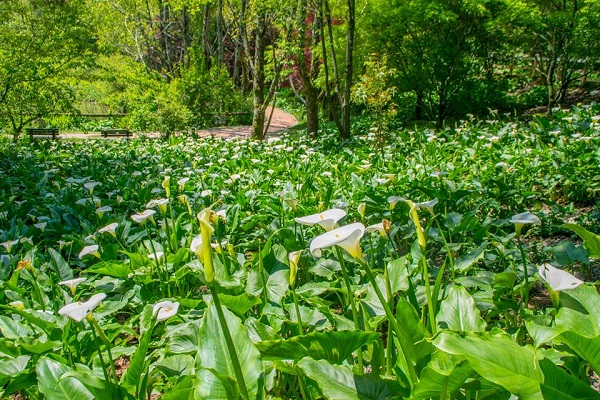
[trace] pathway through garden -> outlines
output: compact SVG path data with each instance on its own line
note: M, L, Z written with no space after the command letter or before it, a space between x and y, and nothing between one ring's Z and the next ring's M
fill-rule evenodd
M218 127L195 131L198 136L203 137L234 138L249 138L252 130L252 126L230 126L226 127ZM281 132L298 124L297 119L291 114L277 108L274 108L271 123L268 130L268 135L272 135ZM66 139L78 139L101 138L100 132L78 133L60 132L60 136ZM151 132L147 133L135 133L134 137L146 136L147 137L158 137L161 135L157 132ZM271 112L271 107L267 107L266 114L267 121Z

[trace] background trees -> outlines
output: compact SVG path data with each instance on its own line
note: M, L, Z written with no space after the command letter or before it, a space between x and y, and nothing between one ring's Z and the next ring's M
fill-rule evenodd
M223 0L83 0L61 1L19 0L6 3L0 10L0 122L3 129L17 133L39 116L49 119L61 112L72 113L96 108L107 114L125 114L121 119L108 121L138 130L162 130L173 131L216 124L221 114L245 112L252 115L255 139L264 137L265 107L276 99L277 91L286 87L302 101L309 135L316 137L323 123L333 122L342 137L351 137L350 116L364 112L377 119L364 88L387 85L386 102L394 105L392 122L430 120L439 128L447 118L462 118L468 113L484 113L491 108L509 111L523 107L545 104L548 111L566 101L568 89L585 82L590 93L598 80L600 45L600 2L596 0L370 0L313 0L291 1ZM372 86L374 66L387 77Z
M69 71L88 62L94 39L93 32L88 29L86 17L80 10L84 8L82 1L58 2L23 0L4 2L0 8L0 123L8 127L17 136L28 123L49 113L72 109L75 100L66 79Z

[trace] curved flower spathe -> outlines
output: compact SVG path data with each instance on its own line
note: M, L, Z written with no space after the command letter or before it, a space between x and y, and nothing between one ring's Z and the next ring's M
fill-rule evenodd
M76 279L72 279L59 282L60 283L57 284L66 286L70 289L72 294L74 294L77 286L81 283L85 282L87 278L74 278Z
M418 208L426 208L432 216L433 214L434 216L433 207L438 203L438 199L436 198L433 199L425 202L415 203L414 206Z
M579 286L585 282L579 279L567 272L554 267L549 264L542 264L538 269L539 276L549 285L552 290L556 291L560 291L569 289L573 289Z
M77 322L82 321L89 314L106 298L106 294L100 293L92 296L88 301L84 302L76 302L68 304L63 307L58 311L59 315L67 316Z
M155 210L147 209L142 212L137 214L132 215L131 218L134 221L140 224L145 222L147 218L152 218L152 217L156 212Z
M312 226L317 224L327 231L331 231L335 226L339 220L346 216L346 212L340 209L334 208L323 212L302 217L295 218L295 221L300 224L305 225Z
M114 222L116 223L112 223L98 230L97 233L107 233L114 237L116 237L116 230L118 226L118 223Z
M80 252L78 256L81 259L87 255L92 255L100 259L101 257L99 251L99 246L97 245L88 245L90 246L85 246Z
M153 307L153 315L156 314L157 320L159 322L168 319L177 314L179 306L179 302L163 301L162 302L156 303Z
M516 230L517 236L519 236L524 225L541 225L540 219L534 214L530 212L524 212L514 215L509 221L514 224Z
M360 245L360 240L364 234L365 230L365 226L361 223L357 222L334 229L314 238L310 245L310 251L313 256L317 257L321 257L322 249L336 245L341 247L349 253L355 259L363 261L364 259Z
M290 272L289 281L290 285L294 285L298 269L298 265L302 251L303 250L299 250L299 251L290 252L288 255L288 259L290 268Z

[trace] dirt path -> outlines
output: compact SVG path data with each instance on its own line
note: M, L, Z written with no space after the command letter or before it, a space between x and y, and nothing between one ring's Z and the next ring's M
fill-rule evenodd
M203 137L234 138L238 137L245 138L250 137L252 126L230 126L228 127L218 127L201 130L195 132L198 136ZM272 120L268 130L268 135L272 135L281 132L298 124L297 120L293 115L275 107L273 111ZM102 137L99 132L77 133L60 132L60 136L67 139L98 139ZM135 133L134 137L144 136L154 138L159 137L160 133L155 132L141 134ZM267 106L266 115L266 119L268 120L272 108Z

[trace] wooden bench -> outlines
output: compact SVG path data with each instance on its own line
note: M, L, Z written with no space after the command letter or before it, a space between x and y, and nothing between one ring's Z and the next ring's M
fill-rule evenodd
M59 130L58 128L26 128L26 133L28 134L31 141L38 139L58 140L61 136L58 136Z
M103 138L114 137L125 137L127 138L132 137L132 133L127 129L106 129L101 131L101 135Z

